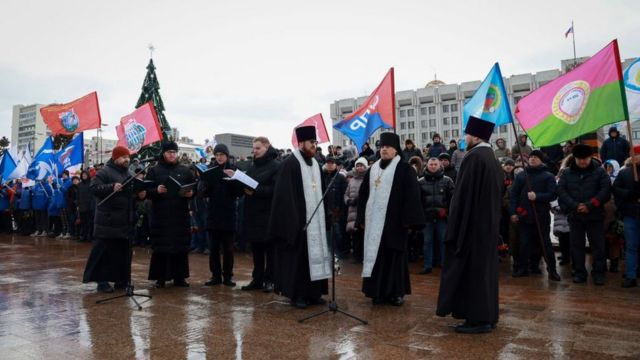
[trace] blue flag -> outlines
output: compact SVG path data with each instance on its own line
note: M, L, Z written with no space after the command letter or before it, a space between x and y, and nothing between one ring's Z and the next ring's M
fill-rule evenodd
M76 134L74 138L64 147L56 153L56 157L58 161L62 166L62 171L70 167L84 163L84 151L83 132Z
M48 137L44 144L39 150L31 163L27 172L27 178L34 180L43 180L52 175L57 176L60 167L62 166L58 163L53 146L53 137Z
M206 151L205 153L204 149L196 147L195 150L200 156L201 158L205 158L205 159L207 158Z
M513 118L499 65L500 64L496 63L495 64L473 96L464 104L463 111L463 121L462 125L463 133L470 116L474 116L483 120L494 123L498 126L508 124L513 122ZM464 148L464 137L461 142L463 143L461 148Z
M6 182L13 179L11 176L17 168L17 164L6 148L4 154L0 163L0 178L2 183Z

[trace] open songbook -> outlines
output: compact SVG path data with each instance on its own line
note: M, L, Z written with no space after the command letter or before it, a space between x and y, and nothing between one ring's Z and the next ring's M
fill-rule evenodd
M171 196L184 196L184 194L195 189L197 182L192 183L183 185L177 180L173 177L169 176L163 185L167 188L167 194Z

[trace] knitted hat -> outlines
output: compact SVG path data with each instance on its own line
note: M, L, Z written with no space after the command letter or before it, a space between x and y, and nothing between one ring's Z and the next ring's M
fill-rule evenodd
M577 144L573 146L572 150L572 154L573 154L575 158L582 159L589 157L593 155L593 150L589 145L581 144Z
M164 153L168 151L178 151L178 146L176 142L170 141L168 142L166 142L162 143L162 148L161 152Z
M448 153L444 152L439 155L438 154L438 159L441 160L446 160L450 161L451 159L450 155Z
M113 147L111 159L114 160L124 156L130 156L130 152L128 148L119 145L114 148Z
M540 150L533 150L529 155L529 157L533 156L538 158L543 161L546 159L546 155Z
M363 157L361 157L357 159L354 165L355 166L359 164L364 165L365 168L369 167L368 166L368 160Z
M229 152L228 147L224 144L217 144L214 148L213 152L214 154L221 153L226 154L224 155L229 156Z

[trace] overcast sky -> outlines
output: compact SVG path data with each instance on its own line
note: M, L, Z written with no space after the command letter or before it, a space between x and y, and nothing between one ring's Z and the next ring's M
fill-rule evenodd
M571 38L565 39L564 34L574 19L578 57L592 54L618 37L622 58L640 57L640 1L442 1L374 1L329 0L317 1L131 1L56 1L4 0L0 4L0 135L10 136L12 104L66 102L96 90L99 97L103 122L108 124L104 137L116 139L115 126L122 116L132 111L139 96L149 57L148 44L155 45L154 60L169 123L197 142L225 132L268 136L277 147L289 147L292 127L308 117L321 111L330 129L329 105L333 100L366 95L376 86L391 66L395 67L396 91L423 87L437 73L438 78L448 83L481 80L495 61L499 61L504 76L560 68L560 60L573 57Z

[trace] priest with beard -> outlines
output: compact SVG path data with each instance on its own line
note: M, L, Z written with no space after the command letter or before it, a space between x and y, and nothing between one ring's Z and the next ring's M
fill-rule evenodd
M380 134L380 159L374 163L365 175L359 191L359 198L356 225L364 229L363 285L362 290L367 297L372 298L373 304L388 303L400 307L404 302L404 296L411 293L407 248L408 247L409 231L422 228L425 223L416 173L408 163L401 160L401 149L398 135L389 132Z
M436 314L443 317L450 314L457 319L465 319L464 323L455 327L456 332L470 334L487 333L494 329L498 320L498 247L501 211L503 174L495 158L494 152L488 142L496 124L471 116L465 130L465 139L468 149L460 167L456 182L456 186L450 207L450 213L445 244L445 254Z
M292 305L298 308L305 308L310 305L326 303L321 296L328 293L327 279L331 276L331 258L326 235L326 214L321 201L325 185L322 181L321 169L315 158L317 144L316 137L316 130L314 126L303 126L295 129L299 148L282 162L275 185L272 204L268 235L276 247L275 292L290 298ZM310 222L308 228L304 230L306 222ZM318 207L314 216L314 210Z

